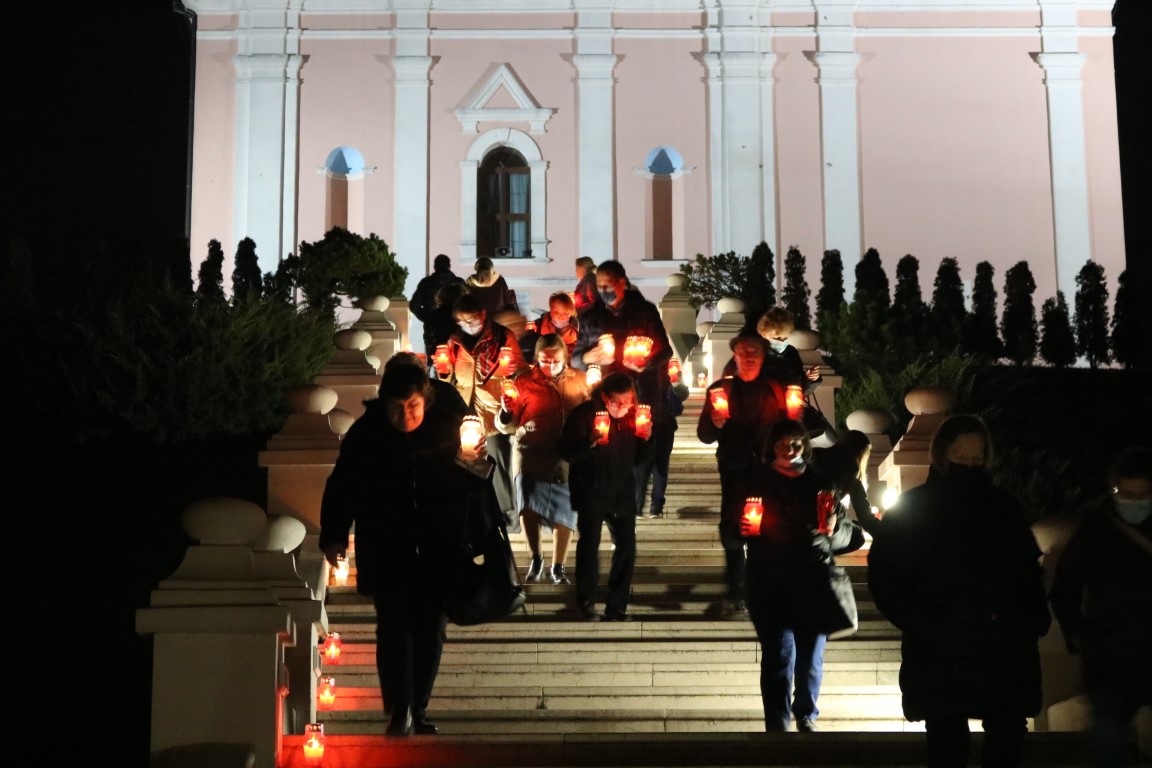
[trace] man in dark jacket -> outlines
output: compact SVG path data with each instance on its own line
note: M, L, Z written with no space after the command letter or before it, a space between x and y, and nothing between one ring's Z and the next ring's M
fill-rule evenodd
M433 261L434 271L419 281L412 295L409 307L412 314L423 324L423 339L429 366L431 366L436 345L445 343L446 337L437 339L435 317L437 306L437 295L442 288L452 283L459 283L462 287L465 281L453 273L451 269L450 258L444 254L438 254Z
M436 727L427 718L427 708L438 669L445 635L444 602L453 566L462 555L463 511L467 495L488 484L457 463L481 459L483 453L460 448L459 428L464 407L455 392L432 393L431 382L421 367L397 363L383 373L378 400L368 401L365 413L353 425L345 437L322 499L319 546L332 566L348 549L350 532L355 525L356 590L373 598L377 622L377 665L383 701L388 717L387 734L437 733Z
M1086 690L1092 705L1094 752L1098 766L1127 766L1130 725L1139 707L1152 705L1152 449L1134 446L1121 452L1111 465L1107 496L1085 516L1057 561L1051 593L1052 609L1062 629L1069 651L1082 656Z
M594 605L595 591L599 578L599 549L602 525L607 524L615 545L607 584L608 588L603 619L607 621L626 621L636 554L636 503L633 467L644 460L652 425L638 426L635 421L636 394L632 379L625 373L617 372L607 376L592 393L591 399L575 407L565 421L557 449L559 456L570 463L569 481L572 507L577 513L576 593L577 605L583 618L597 620ZM597 412L602 412L602 425L597 429Z
M709 387L697 426L697 438L705 444L717 444L716 457L721 483L721 515L719 531L726 558L727 590L725 612L733 616L744 612L744 585L746 562L745 539L740 535L739 504L734 497L749 474L772 458L762 456L765 439L771 426L786 414L783 388L774 378L762 375L762 366L768 352L766 341L756 333L735 336L729 343L734 354L735 372L731 378L722 378ZM721 394L727 407L718 409L715 401Z

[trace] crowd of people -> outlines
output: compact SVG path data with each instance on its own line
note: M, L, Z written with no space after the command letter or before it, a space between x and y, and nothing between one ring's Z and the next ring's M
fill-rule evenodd
M1132 714L1152 701L1152 621L1152 452L1143 447L1120 454L1109 477L1111 494L1075 534L1047 592L1037 544L1019 501L992 481L992 438L980 418L962 413L943 420L931 443L929 477L880 516L866 492L871 443L865 434L849 429L829 447L812 448L812 429L799 418L788 390L808 393L822 381L817 367L805 368L787 340L794 323L788 310L773 308L731 340L732 358L706 392L697 427L698 440L715 446L721 488L719 533L725 554L725 615L749 618L762 648L760 682L766 731L816 731L825 644L830 635L856 625L855 605L838 582L836 556L860 549L870 536L868 586L881 614L903 632L900 683L906 719L925 722L927 766L967 766L970 719L984 723L982 766L1018 766L1029 719L1041 708L1039 643L1055 615L1072 652L1083 653L1100 765L1118 765ZM575 610L588 621L628 621L636 554L636 523L647 503L650 518L664 517L670 454L688 388L667 370L673 349L656 306L636 290L617 261L577 260L578 291L554 293L544 314L514 325L496 319L518 311L514 294L485 258L467 280L454 276L444 255L413 295L412 310L424 324L425 359L401 352L386 363L378 395L345 438L322 501L320 546L331 563L344 554L355 525L359 590L374 599L377 616L377 662L389 734L436 733L426 713L445 635L444 599L459 509L479 505L498 509L510 531L522 528L529 552L524 581L574 585ZM613 545L606 584L600 587L600 543L606 526ZM479 439L463 442L459 426L467 417L479 421ZM565 570L574 531L578 534L574 579ZM551 562L545 567L543 533L551 532Z

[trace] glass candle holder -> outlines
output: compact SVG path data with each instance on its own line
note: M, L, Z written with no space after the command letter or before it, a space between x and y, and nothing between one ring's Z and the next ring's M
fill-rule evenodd
M800 419L802 415L804 403L804 397L802 389L799 385L787 385L786 392L786 408L789 418L796 420Z
M322 648L323 655L325 663L335 665L339 663L341 652L341 641L339 633L335 632L331 632L325 638Z
M484 431L482 422L479 416L472 414L468 414L463 417L459 430L461 446L469 449L477 447L484 436Z
M651 425L651 406L646 404L638 404L636 407L636 412L634 420L637 434L641 433L645 428Z
M679 382L681 377L682 371L679 360L673 356L668 363L668 373L670 382L674 384Z
M537 332L537 325L535 321L527 321L525 325L525 332Z
M743 516L746 523L747 536L760 536L761 524L764 512L764 507L762 497L748 497L743 508Z
M497 368L496 375L504 376L511 372L512 356L512 349L508 346L501 346L499 352L497 362Z
M709 390L709 398L714 411L725 418L729 418L729 403L727 393L723 387L717 386Z
M587 368L585 376L586 380L586 385L590 388L599 383L602 377L602 372L600 366L595 364L590 364Z
M322 676L317 691L317 696L318 708L325 711L329 711L335 709L336 689L335 677L331 676Z
M598 436L597 444L602 445L608 443L610 427L610 414L606 411L597 411L594 418L593 427Z
M501 386L504 396L510 399L515 400L519 395L517 387L513 379L506 377L501 380Z
M698 372L696 379L697 387L704 388L707 384L707 376L705 372Z
M450 372L451 368L451 363L447 344L441 344L436 347L433 361L435 369L438 374L446 374Z
M628 364L638 368L644 366L652 350L653 343L651 337L631 335L626 338L623 353L623 361Z
M604 354L611 357L615 357L615 342L612 334L602 334L598 340L598 347Z
M337 555L337 565L333 569L333 583L337 586L347 586L350 570L349 563L346 555Z
M310 766L319 766L323 758L325 746L324 727L322 723L310 723L305 725L303 749L306 764Z
M817 515L817 529L819 533L826 535L831 535L832 531L832 520L834 519L836 500L834 492L829 490L822 490L817 493L817 503L816 507Z

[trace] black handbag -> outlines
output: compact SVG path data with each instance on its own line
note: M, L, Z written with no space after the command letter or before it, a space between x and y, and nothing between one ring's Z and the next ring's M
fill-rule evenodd
M806 397L802 412L801 421L808 432L809 440L814 440L825 435L831 441L836 441L837 433L834 427L819 409Z
M501 515L493 512L493 505L473 494L466 511L465 528L467 539L463 548L463 555L455 568L445 604L445 614L449 621L460 626L476 625L500 619L521 608L527 599L524 589L520 583L507 530Z
M847 570L842 566L828 565L827 588L823 593L824 597L820 615L822 622L820 631L831 639L841 638L854 634L858 629L858 612L851 580Z

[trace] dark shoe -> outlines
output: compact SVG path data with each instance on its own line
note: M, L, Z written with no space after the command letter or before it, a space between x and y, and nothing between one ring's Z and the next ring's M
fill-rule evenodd
M662 507L658 508L653 508L650 512L651 518L656 519L663 519L665 515Z
M438 727L424 716L413 717L413 729L415 734L422 735L434 735L439 733Z
M800 717L796 719L796 727L798 732L810 733L813 732L818 732L819 730L813 718L809 717Z
M551 577L553 585L569 584L571 583L569 579L566 575L564 566L561 564L553 564L551 567Z
M746 614L747 610L744 601L740 599L725 599L723 607L723 612L724 616L732 618L737 618Z
M390 717L388 724L385 730L385 734L389 736L407 736L413 733L414 724L410 709L405 708L402 710L393 712Z
M535 555L531 558L531 562L526 577L526 581L533 582L540 582L543 572L543 557L540 555Z
M599 621L600 617L595 610L594 604L590 601L579 603L578 608L581 618L586 621Z
M631 617L622 611L605 611L602 620L608 622L624 622L631 621Z

